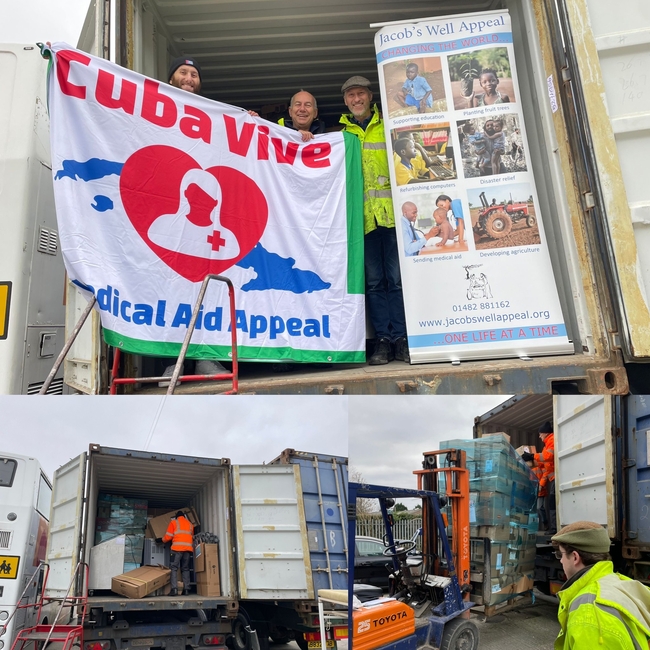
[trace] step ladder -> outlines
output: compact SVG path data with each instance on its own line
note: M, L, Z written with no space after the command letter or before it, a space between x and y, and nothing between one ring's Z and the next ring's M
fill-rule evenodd
M175 367L172 377L149 377L119 378L119 369L121 353L120 348L115 348L113 364L110 379L110 395L116 395L118 385L169 382L167 395L173 395L178 383L194 381L231 381L231 389L221 394L238 394L238 363L237 326L231 327L231 353L232 371L214 375L181 375L184 361L188 350L208 284L212 280L225 283L228 289L231 324L236 324L236 314L234 286L228 277L215 274L207 274L204 279L194 306L192 316ZM48 376L39 392L39 396L47 394L49 387L96 303L94 295L89 301L84 311L72 331Z
M41 620L41 614L44 604L58 602L59 606L52 624L40 624L21 630L17 635L10 650L29 650L32 643L31 650L45 650L50 643L58 643L58 650L71 650L74 646L83 647L83 625L86 618L88 602L88 587L89 569L87 563L79 562L76 567L66 593L63 597L45 597L47 582L49 575L49 564L46 572L39 600L37 604L38 614L37 620ZM81 596L70 596L71 592L80 579L82 581ZM58 622L66 617L69 622L64 624Z

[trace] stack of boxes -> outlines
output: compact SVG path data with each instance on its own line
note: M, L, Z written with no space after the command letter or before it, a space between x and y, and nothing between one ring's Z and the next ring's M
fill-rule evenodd
M95 545L125 534L124 572L140 567L142 563L145 533L145 529L147 522L147 500L127 498L122 496L100 493L98 500L98 508L95 531Z
M470 478L470 567L473 575L482 577L481 585L474 585L475 594L480 594L484 605L494 605L509 599L514 595L532 589L538 525L536 506L538 484L535 475L511 446L505 433L473 440L453 440L440 443L440 449L452 448L465 450Z

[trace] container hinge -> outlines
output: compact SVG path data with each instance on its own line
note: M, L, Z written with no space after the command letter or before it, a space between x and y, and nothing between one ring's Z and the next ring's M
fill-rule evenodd
M563 67L561 70L562 78L563 82L569 82L572 80L572 76L569 67Z
M636 462L635 460L630 458L625 458L627 459L622 459L622 467L624 468L628 468L636 466Z
M621 350L621 343L620 336L618 331L609 331L610 339L610 347L614 350Z
M592 210L595 206L595 200L592 192L585 192L583 195L583 205L585 210Z

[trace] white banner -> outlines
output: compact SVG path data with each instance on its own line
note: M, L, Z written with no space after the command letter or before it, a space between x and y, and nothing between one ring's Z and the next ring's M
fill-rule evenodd
M568 339L554 280L530 161L513 50L509 12L497 11L385 26L376 34L375 42L391 172L392 190L397 226L410 355L413 362L559 354L574 352Z
M49 87L53 176L61 245L67 271L77 285L97 298L106 342L132 353L177 356L203 279L209 272L227 275L235 286L240 359L352 362L365 361L362 188L358 139L342 133L320 135L305 144L297 132L145 77L62 44L55 44ZM214 281L209 285L189 351L189 357L227 359L230 352L230 315L226 285Z

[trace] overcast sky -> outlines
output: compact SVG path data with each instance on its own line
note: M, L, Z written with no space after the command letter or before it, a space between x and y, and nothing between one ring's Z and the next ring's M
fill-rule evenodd
M423 452L440 449L440 441L472 438L474 418L483 414L505 401L509 396L395 396L381 397L370 396L350 398L349 451L350 473L359 472L366 483L407 488L417 488L416 478L412 472L421 468Z
M77 45L87 10L90 4L90 0L0 0L0 43L18 43L31 44L48 41L52 42L63 41L73 46Z
M241 396L233 398L212 396L176 396L167 399L163 396L113 396L37 398L24 396L0 396L0 450L37 458L51 479L55 469L87 450L90 443L122 448L217 458L230 458L234 464L269 462L286 448L347 457L348 399L325 396Z
M508 397L462 396L240 396L232 398L213 396L176 396L169 398L161 396L113 396L36 398L24 396L0 396L0 451L36 457L51 478L55 469L87 450L90 443L132 449L230 459L236 464L269 462L286 448L343 456L349 455L352 469L359 471L366 482L404 487L416 487L412 471L421 467L422 452L439 449L439 441L456 438L472 438L473 419L502 403Z

